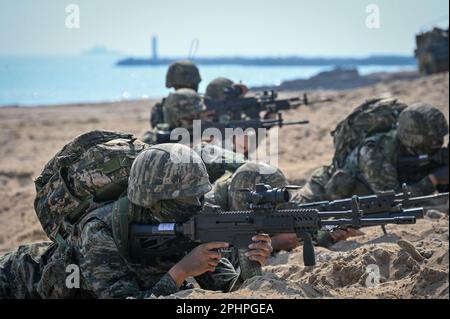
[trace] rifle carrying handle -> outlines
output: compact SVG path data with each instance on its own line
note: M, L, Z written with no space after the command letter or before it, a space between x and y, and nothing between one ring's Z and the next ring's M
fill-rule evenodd
M315 253L311 235L308 233L302 233L301 236L303 240L303 253L304 265L307 266L313 266L316 264L315 257Z

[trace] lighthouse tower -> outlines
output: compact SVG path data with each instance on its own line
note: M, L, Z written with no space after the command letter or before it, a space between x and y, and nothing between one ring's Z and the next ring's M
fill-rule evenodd
M158 39L156 35L152 36L151 44L152 48L152 59L153 61L157 61L158 59Z

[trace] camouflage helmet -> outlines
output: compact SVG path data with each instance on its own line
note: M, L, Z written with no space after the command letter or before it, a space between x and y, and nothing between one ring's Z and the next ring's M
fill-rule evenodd
M212 189L206 168L200 157L194 151L188 147L180 144L160 144L151 147L147 150L140 153L133 162L130 172L128 189L127 194L130 201L134 204L146 208L150 208L157 202L163 200L172 200L186 198L200 197Z
M171 128L180 127L191 128L192 123L187 123L183 122L183 119L189 119L191 120L200 118L200 113L204 111L206 108L201 98L194 90L188 89L179 89L168 96L165 101L163 111L164 116L164 120Z
M189 88L193 89L197 91L199 83L201 82L201 77L199 71L196 65L190 61L178 61L171 64L168 69L166 76L166 87L178 89L179 88Z
M449 130L448 124L443 113L436 108L430 105L422 103L417 103L405 109L400 115L398 120L397 135L399 141L406 147L417 154L432 153L439 148L441 148L444 141L444 137L448 134Z
M255 184L261 183L269 185L273 187L282 187L287 185L288 181L282 172L278 169L270 165L262 163L248 162L235 171L231 179L228 189L228 204L231 210L243 210L247 209L247 193L239 190L248 189L255 190Z
M224 100L226 96L225 95L224 90L229 87L231 87L234 83L234 82L227 78L222 77L218 77L209 83L206 89L205 96L211 99L218 100Z

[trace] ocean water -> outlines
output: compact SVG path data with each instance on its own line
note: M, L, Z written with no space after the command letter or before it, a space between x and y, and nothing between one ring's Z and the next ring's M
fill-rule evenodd
M78 56L24 56L16 57L0 56L0 106L16 105L27 106L95 102L107 102L134 99L158 98L167 95L169 91L165 86L165 77L167 66L118 67L114 64L122 57L111 55L82 55ZM206 85L214 78L220 76L228 77L237 82L241 81L250 86L276 85L285 80L300 79L308 78L323 71L333 69L332 64L323 66L300 66L296 67L284 66L251 67L235 66L200 66L200 70L203 81L200 86L200 92L204 92ZM415 69L415 66L393 66L373 65L358 67L359 72L363 75L374 72L384 71L389 72Z

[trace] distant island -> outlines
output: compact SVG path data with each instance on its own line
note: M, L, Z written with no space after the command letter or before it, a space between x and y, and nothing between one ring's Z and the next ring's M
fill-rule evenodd
M361 58L324 58L288 57L198 57L191 60L199 65L229 65L252 66L318 66L331 65L339 67L352 66L377 65L416 65L416 59L412 56L372 56ZM118 66L151 66L168 65L177 60L183 58L133 58L131 57L120 60L115 64Z
M118 51L109 49L107 47L98 45L91 48L82 52L83 55L121 55L122 53Z

